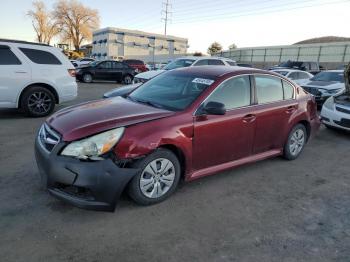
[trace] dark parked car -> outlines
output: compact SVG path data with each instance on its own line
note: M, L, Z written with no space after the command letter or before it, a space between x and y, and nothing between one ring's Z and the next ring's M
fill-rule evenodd
M320 72L321 70L321 68L318 62L313 62L295 61L289 61L291 60L284 62L279 64L279 65L269 68L269 70L288 69L296 69L309 72L310 73L314 75Z
M165 72L143 84L126 97L118 97L90 102L64 109L51 116L41 127L35 143L36 159L43 181L52 195L67 202L83 208L103 210L113 210L120 195L124 190L138 203L142 205L154 204L164 200L174 192L181 178L190 181L238 166L272 157L281 156L289 160L297 159L308 140L316 133L320 124L314 99L301 88L282 76L266 71L226 66L186 67Z
M136 71L125 63L112 60L107 60L105 61L97 61L93 62L88 65L77 68L76 73L76 78L80 81L82 81L86 83L90 83L94 80L104 80L122 82L126 84L131 84Z
M141 73L147 71L148 71L148 69L143 61L139 60L131 59L127 59L122 61L131 67L134 68L136 73Z

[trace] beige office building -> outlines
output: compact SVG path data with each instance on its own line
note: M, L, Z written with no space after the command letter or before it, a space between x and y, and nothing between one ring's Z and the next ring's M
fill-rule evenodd
M107 27L93 32L93 43L92 56L99 60L106 59L140 59L147 63L152 62L167 62L177 57L186 55L188 46L188 39L172 36L149 33L135 30L130 30L118 28Z

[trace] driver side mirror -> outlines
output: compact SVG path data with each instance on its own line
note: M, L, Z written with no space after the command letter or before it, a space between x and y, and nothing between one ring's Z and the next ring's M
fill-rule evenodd
M201 111L206 114L213 115L225 115L226 113L226 109L224 104L219 102L217 102L211 101L213 102L208 102L202 109Z

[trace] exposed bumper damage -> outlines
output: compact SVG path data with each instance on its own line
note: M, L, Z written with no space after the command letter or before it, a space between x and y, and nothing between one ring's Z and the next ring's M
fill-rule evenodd
M81 208L104 211L114 211L116 203L125 187L131 179L138 171L137 169L125 168L120 167L111 159L107 159L99 161L82 161L72 158L58 155L66 144L61 142L55 146L51 153L45 150L37 138L35 144L35 154L42 181L52 195L64 201Z

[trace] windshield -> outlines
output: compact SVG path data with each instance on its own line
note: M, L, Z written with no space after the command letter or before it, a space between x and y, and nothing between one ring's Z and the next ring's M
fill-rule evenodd
M94 67L95 66L101 62L99 61L92 61L94 62L90 62L89 65Z
M334 82L339 82L344 83L344 76L342 72L320 72L312 78L309 80L313 81L317 81Z
M300 67L302 64L302 62L298 62L286 61L288 62L284 62L278 65L280 67L285 67L289 68L296 67Z
M142 85L129 95L128 98L136 102L144 103L156 107L162 108L173 111L182 111L194 102L200 94L216 81L211 77L206 77L188 74L189 73L175 71L171 71L160 75L150 80Z
M194 62L196 60L188 59L178 59L168 64L163 68L162 69L166 70L170 70L178 68L187 67L191 66Z
M274 72L279 74L285 76L288 74L288 71L274 71Z

